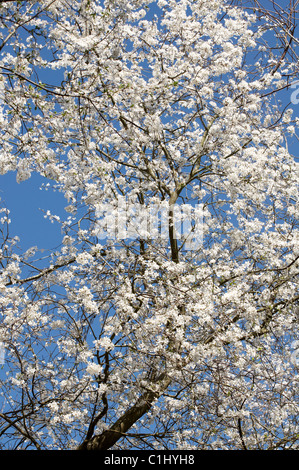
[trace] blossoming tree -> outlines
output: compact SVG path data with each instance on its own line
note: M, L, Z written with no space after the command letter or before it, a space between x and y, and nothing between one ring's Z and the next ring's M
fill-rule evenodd
M298 448L298 364L292 346L298 337L298 211L298 166L288 147L297 134L291 107L279 104L279 95L290 86L296 73L294 23L294 8L278 21L274 13L260 19L257 1L256 12L240 3L221 0L162 0L149 4L145 0L105 1L48 0L40 1L0 2L1 52L0 64L1 133L0 174L14 171L19 184L36 172L48 181L48 190L57 189L66 197L66 215L63 220L51 214L61 226L61 249L40 260L35 248L22 253L9 231L8 208L2 207L2 236L0 290L0 338L5 348L5 361L1 373L0 446L4 449L269 449ZM201 217L190 217L197 207Z

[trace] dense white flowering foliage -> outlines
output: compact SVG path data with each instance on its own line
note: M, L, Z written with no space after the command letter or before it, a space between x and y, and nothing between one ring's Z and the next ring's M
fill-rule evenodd
M37 172L66 197L66 215L64 220L49 211L46 215L61 226L61 249L40 261L36 246L23 254L9 234L9 211L1 208L2 236L0 286L0 339L6 350L1 377L0 448L73 449L77 448L236 449L298 449L298 366L291 346L298 337L298 165L289 150L289 142L299 126L290 107L282 110L276 102L276 90L285 89L295 68L287 54L266 44L276 38L251 11L224 0L159 0L150 4L143 0L45 1L3 2L0 6L0 135L0 174L14 171L20 184ZM166 237L146 227L128 237L120 235L120 213L115 205L121 196L132 207L166 207ZM186 246L195 226L189 225L180 238L176 237L174 206L201 206L200 244ZM102 238L97 215L108 210L106 224L117 227L114 236Z

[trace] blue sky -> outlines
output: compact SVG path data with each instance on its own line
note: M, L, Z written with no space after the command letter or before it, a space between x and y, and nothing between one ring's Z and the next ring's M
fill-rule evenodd
M0 176L0 196L2 205L9 209L11 222L10 227L10 236L18 235L20 239L19 246L25 250L32 246L38 246L38 248L52 251L57 245L61 243L61 229L58 223L52 223L49 219L44 217L46 211L50 210L52 214L62 216L67 214L63 209L68 204L63 195L57 191L40 189L41 185L47 183L46 179L34 173L28 180L18 183L16 181L16 172L11 172Z

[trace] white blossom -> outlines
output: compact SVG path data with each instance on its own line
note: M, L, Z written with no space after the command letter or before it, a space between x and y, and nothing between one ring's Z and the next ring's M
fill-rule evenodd
M283 101L296 71L296 42L291 35L294 13L281 9L279 20L275 12L254 15L240 3L223 0L159 0L151 4L142 0L83 2L0 2L0 134L0 175L13 171L20 186L34 175L41 177L49 202L43 216L57 226L60 241L48 252L36 242L38 227L32 227L32 248L22 248L22 238L14 237L14 213L0 206L0 338L6 349L1 378L0 448L74 449L78 446L115 449L298 449L297 343L298 333L298 166L292 146L299 122L294 109ZM55 190L64 196L66 207L53 207ZM276 25L290 25L281 38Z

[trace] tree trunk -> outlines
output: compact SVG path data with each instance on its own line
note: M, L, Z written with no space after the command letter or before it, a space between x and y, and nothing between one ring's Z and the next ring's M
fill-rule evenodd
M106 430L102 433L84 441L76 450L106 450L112 447L139 419L149 411L154 401L160 397L170 384L171 380L165 373L162 373L156 383L159 387L159 391L148 390L138 399L134 405L130 408L112 425L110 429Z

